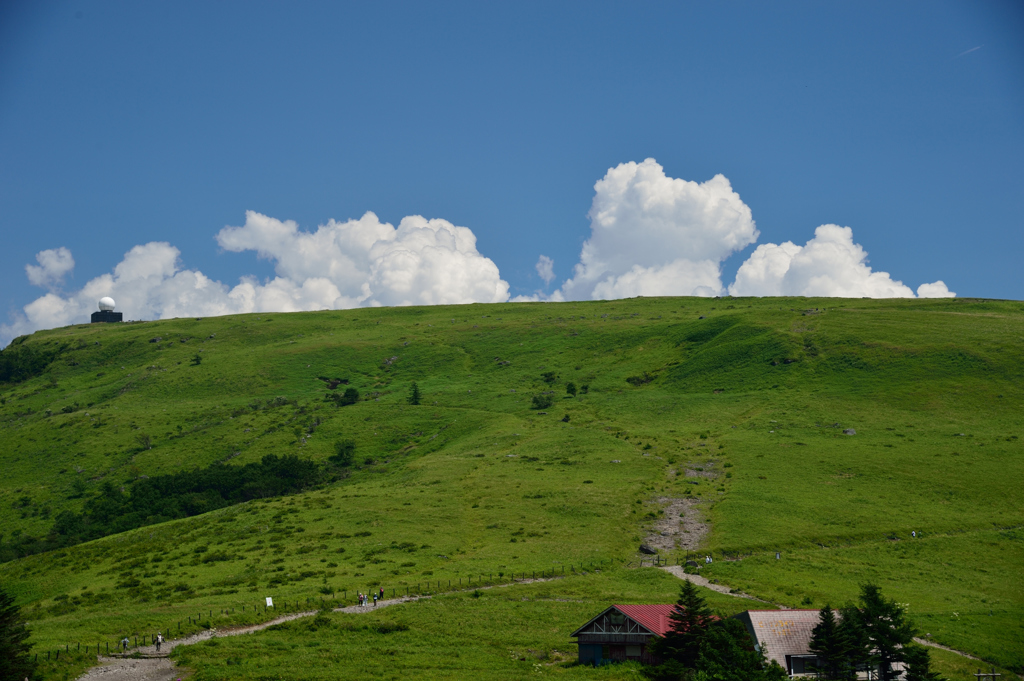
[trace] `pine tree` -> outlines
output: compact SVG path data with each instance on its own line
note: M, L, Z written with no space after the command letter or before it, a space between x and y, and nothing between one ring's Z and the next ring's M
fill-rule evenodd
M31 645L26 642L30 634L21 615L20 608L15 604L14 599L0 588L0 681L20 681L25 678L30 678L34 675L35 667L29 656Z
M696 666L697 671L704 674L706 678L718 681L749 681L775 679L785 677L785 672L777 665L768 665L764 652L755 647L746 626L737 619L728 618L714 623L708 629L701 643Z
M677 662L688 668L692 669L696 667L701 645L707 633L708 628L716 619L700 594L696 586L688 581L684 581L681 587L680 596L673 611L669 616L671 623L670 630L661 638L655 640L652 651L657 656L664 660Z
M852 675L859 669L863 669L869 666L877 666L878 660L872 655L871 644L861 620L861 613L857 605L849 604L840 610L841 619L838 626L848 641L849 649L848 658Z
M854 678L855 671L851 658L851 642L848 628L844 628L837 619L830 605L826 604L819 612L819 624L814 627L808 650L817 656L817 668L819 677L831 681L842 680Z
M844 621L848 616L857 623L849 629L855 637L859 626L866 643L865 650L870 652L868 662L879 667L879 681L892 681L900 675L892 669L894 664L905 661L905 650L913 642L914 629L900 604L882 597L881 589L876 585L868 584L861 587L860 608L843 609Z
M937 673L932 671L930 667L930 658L929 651L922 646L916 645L910 645L905 650L905 661L907 664L907 672L902 681L946 681Z
M421 401L421 394L417 383L413 381L411 388L409 396L408 401L410 405L419 405Z

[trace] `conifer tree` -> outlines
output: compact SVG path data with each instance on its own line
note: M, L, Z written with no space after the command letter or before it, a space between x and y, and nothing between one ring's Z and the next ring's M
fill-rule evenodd
M702 641L696 665L697 670L707 678L717 681L774 681L786 678L786 672L777 664L768 664L764 651L754 647L753 642L744 624L736 619L728 618L712 623Z
M31 646L27 641L30 635L27 627L21 615L20 608L16 605L13 597L0 588L0 681L20 681L25 678L30 678L34 675L35 665L29 657Z
M409 396L408 401L410 405L419 405L421 402L421 394L417 383L413 382L411 386L410 392Z
M708 628L716 619L694 584L685 580L681 587L680 596L673 611L669 616L671 623L670 629L665 635L654 642L652 652L657 656L667 661L671 660L691 669L695 668L700 652L701 645L707 633Z
M855 667L851 659L852 651L849 629L842 627L830 605L826 604L820 611L818 624L813 628L809 650L817 656L817 670L820 678L832 681L851 679L855 676Z
M932 671L930 667L930 658L929 651L921 645L910 645L905 650L905 661L907 664L907 672L902 681L946 681L937 673Z
M861 587L859 618L868 641L873 661L878 663L880 681L894 681L900 674L892 669L894 664L905 661L905 651L913 640L914 628L907 618L903 606L882 596L880 586L868 584Z
M861 612L855 604L848 604L839 611L841 616L839 627L843 632L848 641L849 648L848 659L852 672L871 666L877 666L878 660L872 654L871 644L861 620Z

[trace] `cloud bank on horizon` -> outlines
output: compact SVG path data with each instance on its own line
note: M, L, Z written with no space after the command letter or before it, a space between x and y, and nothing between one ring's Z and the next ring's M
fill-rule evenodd
M389 306L504 302L510 300L509 287L494 262L477 251L474 232L444 220L408 215L395 228L369 211L358 220L330 221L313 232L301 231L297 224L249 211L243 226L224 228L215 236L220 247L233 252L251 251L274 262L276 277L261 282L250 275L232 287L180 265L180 251L168 242L151 242L131 248L110 274L98 276L76 291L63 293L60 284L74 266L73 254L65 247L41 251L25 271L30 282L49 291L27 305L9 324L0 325L0 343L39 329L86 322L100 297L112 296L128 317L138 319ZM761 243L740 267L733 283L723 287L720 265L729 256L756 242L759 235L751 211L721 173L702 183L669 177L653 158L612 167L597 183L590 213L591 233L569 278L550 295L517 296L514 301L610 299L638 296L732 296L915 297L914 291L885 272L871 271L866 251L853 241L852 228L829 224L819 226L806 245ZM954 297L942 280L918 286L916 297ZM554 260L542 254L534 267L547 286L555 279Z

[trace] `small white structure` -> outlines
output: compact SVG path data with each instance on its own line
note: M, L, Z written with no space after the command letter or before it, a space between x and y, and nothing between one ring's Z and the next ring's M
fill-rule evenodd
M91 323L97 323L122 322L122 312L114 312L115 304L115 300L107 295L98 301L98 305L99 311L92 313L91 318Z

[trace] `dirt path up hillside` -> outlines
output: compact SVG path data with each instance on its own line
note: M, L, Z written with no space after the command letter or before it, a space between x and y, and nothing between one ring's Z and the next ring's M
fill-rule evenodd
M177 646L194 644L217 637L232 636L254 633L282 623L317 615L317 609L285 615L259 624L218 630L212 629L179 639L165 641L158 653L154 645L139 647L124 655L98 656L99 665L90 669L76 681L173 681L187 677L187 673L177 668L167 655ZM334 608L333 612L356 614L365 614L384 607L432 598L430 595L401 597L381 600L375 605L362 606L356 605ZM518 580L514 584L519 584L551 581L560 577ZM477 590L486 590L510 585L481 586Z

